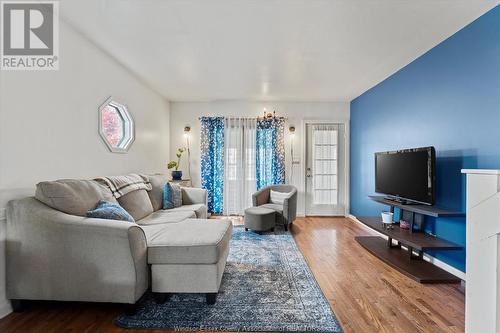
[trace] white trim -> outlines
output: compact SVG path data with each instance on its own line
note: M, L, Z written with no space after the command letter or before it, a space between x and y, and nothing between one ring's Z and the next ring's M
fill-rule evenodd
M356 216L352 215L353 214L348 214L346 217L356 222L362 223L360 221L358 220L357 220Z
M483 174L496 175L500 175L500 170L492 169L463 169L462 168L461 173L466 174Z
M0 318L2 318L6 316L12 312L12 309L9 301L5 299L1 299L3 300L0 300ZM1 226L1 224L6 223L6 209L4 208L0 208L0 228L5 228L5 226Z
M464 281L466 281L466 274L452 266L451 266L444 262L438 259L427 254L424 254L424 259L438 267L454 275Z
M4 302L0 303L0 319L6 316L11 313L12 313L12 308L9 302L10 301L5 300Z
M424 260L425 260L446 271L450 273L464 281L466 281L466 274L452 266L438 259L427 254L424 254ZM382 234L375 230L370 228L357 219L355 215L349 214L348 218L359 224L367 229L376 233L385 239L387 239L387 236ZM402 248L407 249L406 247L402 246Z

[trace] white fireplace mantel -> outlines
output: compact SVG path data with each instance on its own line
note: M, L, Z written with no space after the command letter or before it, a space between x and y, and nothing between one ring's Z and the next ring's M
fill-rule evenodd
M500 333L500 275L498 275L500 254L499 240L500 230L500 170L465 169L461 172L467 175L466 234L466 309L465 324L466 332L473 333L479 332L490 333Z

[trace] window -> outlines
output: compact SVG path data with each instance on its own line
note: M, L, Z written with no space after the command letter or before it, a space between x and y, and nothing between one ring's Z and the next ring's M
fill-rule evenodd
M246 151L245 162L247 171L246 172L246 180L252 182L252 183L256 181L256 169L255 171L256 165L256 159L255 157L256 151L254 147L250 148L246 148L245 153ZM252 138L253 140L253 135Z
M134 140L134 125L133 120L128 111L126 106L115 101L110 98L99 108L99 132L101 137L111 152L126 152L129 148Z
M227 163L226 167L227 177L226 175L227 180L237 180L238 170L238 160L237 156L238 152L236 148L229 148L226 150L227 154Z
M255 148L243 148L244 152L243 151L244 157L241 156L242 152L237 149L239 148L227 148L226 151L227 156L226 159L226 167L225 172L227 172L226 179L231 181L232 180L237 180L244 175L245 180L250 181L256 181L255 172ZM241 170L241 168L245 168L245 170ZM229 146L230 144L226 144Z
M313 193L313 200L314 204L338 204L338 183L337 160L337 151L338 131L336 125L319 125L314 129L313 136L313 168L314 172Z

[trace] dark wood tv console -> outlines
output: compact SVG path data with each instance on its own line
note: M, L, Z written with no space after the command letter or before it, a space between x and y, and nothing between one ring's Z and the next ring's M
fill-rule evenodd
M423 253L427 250L461 250L462 246L434 236L424 232L425 216L442 217L456 217L465 216L464 213L447 210L433 206L419 205L407 205L378 196L370 196L371 200L391 206L391 212L398 207L401 211L401 216L410 223L410 229L406 230L399 227L399 223L394 223L392 229L386 229L382 222L381 217L357 217L358 220L372 229L386 236L387 240L378 236L359 236L355 238L358 243L371 253L400 272L421 283L459 283L460 279L423 259ZM402 246L407 248L405 251Z

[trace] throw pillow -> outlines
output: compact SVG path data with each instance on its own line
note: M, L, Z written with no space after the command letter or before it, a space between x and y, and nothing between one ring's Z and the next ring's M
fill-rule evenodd
M119 204L137 221L153 213L153 207L147 192L146 190L141 189L130 192L122 196L117 199Z
M270 190L270 202L274 204L278 204L283 205L285 199L289 197L290 193L286 192L281 192Z
M116 220L121 220L131 222L135 222L132 216L123 208L119 204L107 201L100 200L95 208L95 209L87 211L86 216L92 218L96 218Z
M170 209L182 206L182 193L181 188L178 184L166 183L164 187L163 198L163 209Z
M176 184L171 184L173 192L173 199L174 207L178 207L182 206L182 190L180 185Z

